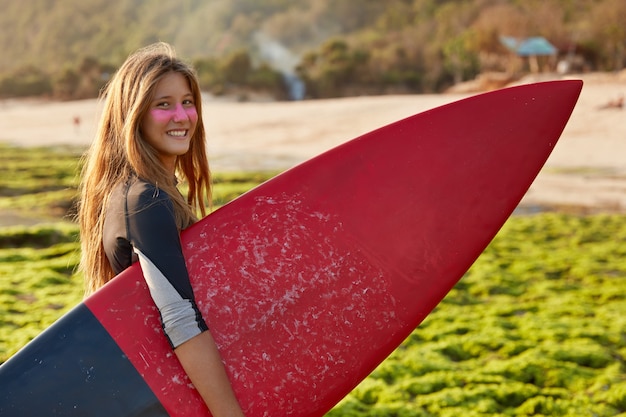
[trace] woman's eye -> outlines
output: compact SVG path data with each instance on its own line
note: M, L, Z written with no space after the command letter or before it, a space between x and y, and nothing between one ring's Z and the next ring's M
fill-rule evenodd
M169 103L165 102L161 102L157 103L156 107L161 108L167 108L169 107Z
M194 103L193 100L189 99L183 101L183 105L187 106L191 106L195 104Z

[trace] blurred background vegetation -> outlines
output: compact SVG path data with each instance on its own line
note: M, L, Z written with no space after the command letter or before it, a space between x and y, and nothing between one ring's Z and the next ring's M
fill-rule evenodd
M102 86L130 52L154 41L165 41L174 45L182 57L195 64L205 89L217 95L262 93L278 99L337 97L364 94L440 92L461 81L473 79L480 74L496 72L514 78L529 70L528 63L504 47L500 39L504 36L522 39L534 36L543 36L558 49L558 54L540 62L540 70L555 71L559 62L567 62L570 71L619 71L626 63L626 5L624 0L240 0L180 0L173 2L146 0L0 0L0 47L4 54L0 64L0 97L44 96L56 99L75 99L95 97Z

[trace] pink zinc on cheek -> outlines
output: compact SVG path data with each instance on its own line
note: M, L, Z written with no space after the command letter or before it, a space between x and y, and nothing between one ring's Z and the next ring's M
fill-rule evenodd
M177 105L176 107L167 109L155 108L150 110L150 113L154 121L158 123L167 123L173 119L184 119L186 118L195 123L198 119L198 114L195 106L191 107L185 107L181 105Z
M158 123L167 123L173 116L176 112L171 110L161 109L156 108L150 110L150 113L153 120Z
M188 117L191 121L195 123L198 119L198 114L196 109L195 106L194 107L190 107L185 109L185 111Z

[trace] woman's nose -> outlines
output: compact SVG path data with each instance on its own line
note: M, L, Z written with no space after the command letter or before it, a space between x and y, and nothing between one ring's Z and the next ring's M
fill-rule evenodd
M184 121L189 118L186 111L182 104L177 104L174 110L173 121L178 122Z

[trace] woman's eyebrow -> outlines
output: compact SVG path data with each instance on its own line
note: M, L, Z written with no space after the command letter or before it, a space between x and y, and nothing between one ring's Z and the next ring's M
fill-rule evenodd
M163 95L161 96L155 96L153 100L154 101L162 100L167 99L171 99L174 97L170 95ZM190 93L185 93L182 97L186 98L189 97L193 97L193 93L189 92Z

